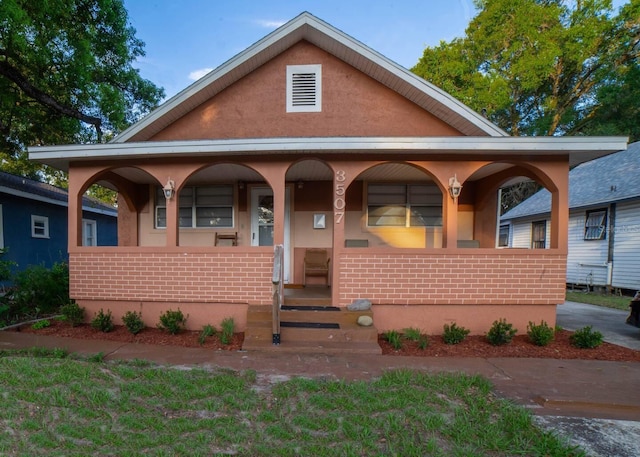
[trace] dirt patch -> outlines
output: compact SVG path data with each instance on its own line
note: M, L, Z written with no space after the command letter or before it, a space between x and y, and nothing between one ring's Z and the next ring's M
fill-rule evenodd
M462 343L455 345L446 345L440 335L429 336L429 346L425 349L420 349L415 341L403 340L403 347L396 351L381 335L378 341L384 355L436 357L480 357L484 358L505 357L601 360L640 362L640 352L627 348L607 343L593 349L580 349L570 345L569 338L573 332L562 330L557 332L555 338L548 346L540 347L531 343L526 335L516 335L510 343L500 346L492 346L484 336L468 336ZM210 348L210 349L236 351L241 349L244 338L243 332L234 334L232 342L226 346L221 343L218 336L208 337L202 346L199 342L200 331L184 331L176 335L172 335L165 331L155 328L146 328L136 335L132 335L124 326L115 326L113 331L106 333L94 329L86 323L73 328L65 322L50 318L51 326L42 329L34 330L29 324L12 330L26 333L83 339L115 341L125 343L135 343Z
M380 337L379 341L383 354L403 356L448 357L480 357L484 358L505 357L571 359L601 360L618 361L629 361L640 362L640 351L638 351L604 342L601 346L591 349L580 349L571 345L569 339L572 332L563 330L557 332L554 339L549 345L542 347L532 344L526 335L516 335L510 343L500 346L492 346L484 336L468 336L462 343L455 345L447 345L440 336L430 336L428 348L420 349L416 342L403 340L403 347L397 351L387 341Z

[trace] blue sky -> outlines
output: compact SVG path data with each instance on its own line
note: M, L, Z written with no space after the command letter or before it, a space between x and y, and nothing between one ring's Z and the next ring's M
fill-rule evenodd
M325 21L406 68L415 65L426 47L464 35L465 28L476 13L472 0L124 0L131 24L137 31L136 36L145 42L146 55L136 63L143 77L165 88L167 99L182 90L209 71L215 68L245 49L284 23L306 11ZM614 5L620 6L625 0L614 0Z
M245 49L287 21L306 11L325 21L406 68L410 68L417 62L426 46L436 45L442 40L448 41L463 34L468 23L475 13L472 0L384 0L299 0L124 0L131 24L137 31L136 36L145 42L146 55L137 64L142 76L165 89L169 98L192 83L195 76L202 76L204 70L215 68Z

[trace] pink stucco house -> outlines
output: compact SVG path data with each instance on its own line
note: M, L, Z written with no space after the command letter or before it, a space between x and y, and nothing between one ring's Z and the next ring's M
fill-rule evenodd
M443 324L453 322L483 334L495 319L505 318L520 329L541 318L554 325L556 305L564 301L568 213L568 173L570 166L626 148L626 137L512 137L446 93L316 17L303 13L202 78L108 143L30 148L30 158L69 172L69 247L71 296L91 313L109 307L117 317L128 310L140 310L150 326L164 310L180 308L189 315L188 326L195 328L233 316L240 331L245 328L250 305L271 305L274 245L284 245L284 284L292 287L326 282L324 277L304 277L303 259L308 248L325 248L329 255L331 304L341 308L362 297L371 300L375 325L379 331L416 326L429 333L441 333ZM500 186L524 177L536 180L553 195L547 249L498 249L498 193ZM118 247L86 247L81 242L81 197L94 182L118 190ZM236 237L216 243L216 233Z

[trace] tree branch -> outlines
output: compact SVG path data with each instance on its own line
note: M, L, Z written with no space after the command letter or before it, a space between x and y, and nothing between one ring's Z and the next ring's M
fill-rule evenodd
M0 75L4 76L14 83L27 95L35 100L39 103L50 108L59 113L79 120L95 127L99 142L102 136L101 125L102 122L100 118L87 115L71 107L62 104L30 83L23 74L6 60L0 60Z

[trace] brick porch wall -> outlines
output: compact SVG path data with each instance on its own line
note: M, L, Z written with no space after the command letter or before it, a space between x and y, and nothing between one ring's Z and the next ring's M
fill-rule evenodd
M192 248L169 250L165 248L138 248L103 248L79 249L70 253L69 260L70 282L70 296L77 300L106 300L136 302L269 304L271 300L271 283L273 256L271 248L263 250L255 249L243 252L239 247L211 250Z
M565 286L566 254L551 251L475 249L469 252L431 251L427 253L404 252L344 252L339 260L341 290L340 305L345 305L359 298L369 298L374 304L395 305L555 305L564 302Z

